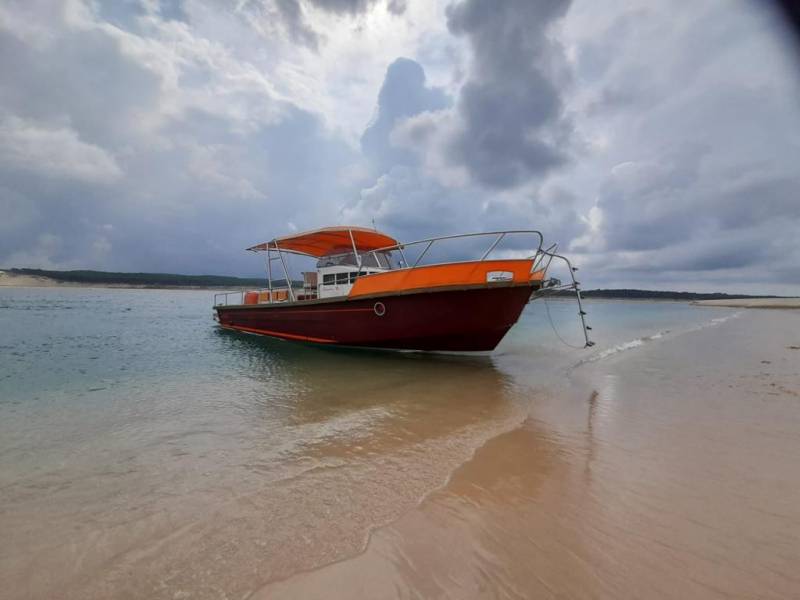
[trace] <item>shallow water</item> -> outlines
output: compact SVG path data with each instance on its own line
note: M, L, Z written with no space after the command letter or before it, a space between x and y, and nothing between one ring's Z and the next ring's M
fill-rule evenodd
M243 597L275 581L296 581L297 574L360 555L369 540L431 503L451 476L453 485L478 448L474 461L522 422L535 429L534 460L582 455L586 437L563 436L559 419L578 419L585 428L585 399L577 391L598 384L603 399L615 385L597 365L634 364L630 357L707 329L721 329L747 317L739 310L701 308L679 303L595 302L587 306L598 346L590 352L564 346L551 331L550 317L562 339L577 346L581 341L573 302L531 303L518 324L492 355L475 357L337 350L269 340L218 330L211 319L210 292L185 291L48 289L0 289L0 530L6 543L0 549L0 584L13 598L78 597ZM621 440L631 431L651 427L652 413L615 418ZM664 360L637 366L632 372L668 378L671 371ZM489 460L492 469L507 458L517 465L518 447ZM608 467L610 480L628 471L625 462ZM392 589L413 595L421 578ZM610 409L597 403L598 423ZM547 470L533 468L547 486ZM542 418L551 408L559 418Z

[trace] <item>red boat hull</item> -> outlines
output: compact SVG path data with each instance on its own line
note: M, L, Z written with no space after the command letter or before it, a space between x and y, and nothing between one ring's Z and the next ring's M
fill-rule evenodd
M346 346L431 351L488 351L493 350L518 319L536 284L487 286L386 295L366 298L303 301L295 303L224 306L216 306L220 325L226 328L291 340Z

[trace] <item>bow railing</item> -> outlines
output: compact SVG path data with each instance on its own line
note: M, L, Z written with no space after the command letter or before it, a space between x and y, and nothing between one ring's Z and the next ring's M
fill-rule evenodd
M492 237L491 243L482 254L479 260L485 261L503 240L512 235L533 235L536 241L534 257L540 253L544 242L542 233L537 230L507 230L505 231L481 232L441 236L397 244L380 248L363 253L371 254L377 258L378 253L397 251L401 256L403 263L402 269L412 269L420 266L421 261L429 252L435 243L460 239L484 237ZM405 249L425 245L412 264L406 257Z

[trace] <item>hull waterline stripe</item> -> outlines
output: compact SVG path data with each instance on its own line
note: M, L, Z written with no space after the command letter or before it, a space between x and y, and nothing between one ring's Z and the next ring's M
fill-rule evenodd
M287 310L281 311L281 315L292 314L318 313L329 312L373 312L373 308L350 308L348 309L328 309L306 310Z
M335 343L336 340L285 333L262 329L253 328L241 326L221 325L223 328L227 329L247 332L287 339L315 342L316 343Z

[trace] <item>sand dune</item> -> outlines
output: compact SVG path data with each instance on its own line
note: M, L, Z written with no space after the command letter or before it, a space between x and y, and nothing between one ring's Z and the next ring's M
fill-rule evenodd
M0 271L0 287L56 287L70 285L65 283L59 282L50 278L16 274L5 271Z

